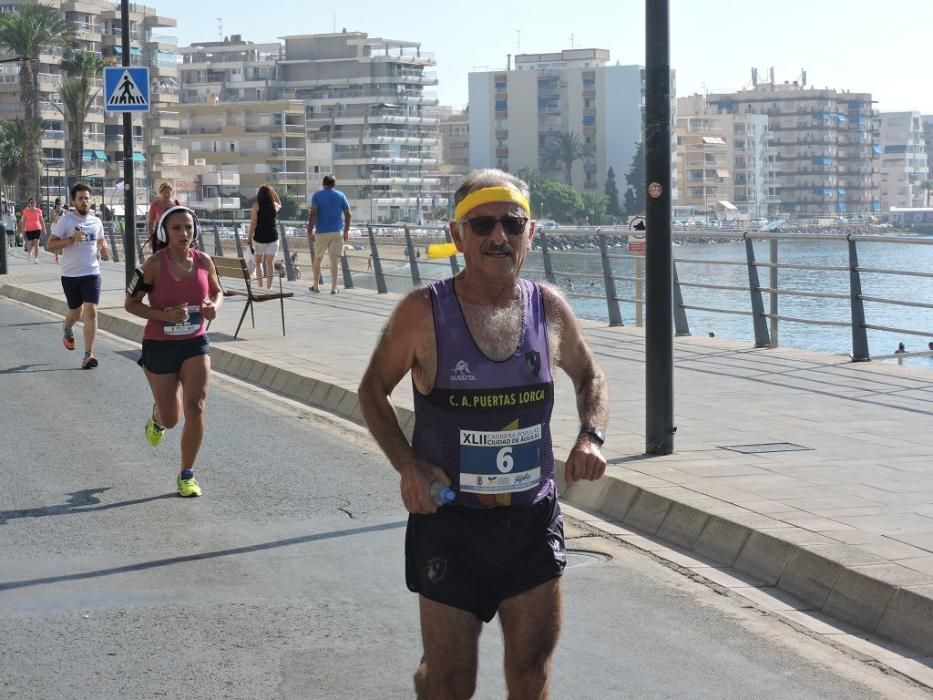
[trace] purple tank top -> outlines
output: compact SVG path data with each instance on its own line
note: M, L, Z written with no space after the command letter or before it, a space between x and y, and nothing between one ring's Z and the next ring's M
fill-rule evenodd
M437 367L433 390L426 396L414 389L415 423L412 444L418 458L444 468L458 494L457 503L468 507L527 506L540 500L554 490L554 462L549 423L553 406L553 381L549 362L547 326L541 290L535 283L519 278L523 299L523 328L516 351L504 361L492 361L480 350L469 331L451 278L430 285L437 349Z

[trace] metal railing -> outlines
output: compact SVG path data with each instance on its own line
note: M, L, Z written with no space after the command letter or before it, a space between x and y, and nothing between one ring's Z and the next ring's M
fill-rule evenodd
M933 352L870 353L869 332L927 339L933 345L933 312L923 318L922 314L933 309L933 294L916 289L924 283L932 291L933 287L933 238L905 235L727 232L712 230L675 230L673 331L678 335L691 335L690 319L710 314L731 317L741 323L757 348L778 348L779 333L785 325L847 329L851 340L834 352L846 351L853 361L920 356L933 357ZM644 255L627 251L633 232L618 228L576 228L540 228L534 236L532 255L525 261L523 276L557 285L582 315L607 321L610 326L643 325L645 309ZM429 260L426 246L451 241L447 227L409 224L372 224L354 228L339 262L345 286L371 286L381 293L404 291L459 272L463 263L460 255ZM247 220L202 220L202 248L212 255L243 255ZM282 274L292 281L301 276L299 263L305 255L313 261L314 251L308 247L305 222L281 222ZM877 246L906 247L899 252L922 250L905 257L914 265L865 264ZM907 309L913 324L890 322L889 308ZM819 250L824 259L809 261L809 250ZM111 242L120 255L122 248L119 232ZM927 270L917 266L922 259L931 261ZM148 252L140 248L137 252L140 262ZM892 288L914 293L893 294Z

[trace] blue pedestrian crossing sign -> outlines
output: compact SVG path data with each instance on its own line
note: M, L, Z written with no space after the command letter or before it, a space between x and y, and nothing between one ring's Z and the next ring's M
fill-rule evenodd
M104 67L105 112L148 112L150 108L149 101L149 69L145 67L118 67Z

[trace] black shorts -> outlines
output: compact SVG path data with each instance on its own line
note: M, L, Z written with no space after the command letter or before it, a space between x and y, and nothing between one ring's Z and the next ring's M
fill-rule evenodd
M406 582L409 589L431 600L470 612L485 622L492 620L502 601L562 575L566 562L562 517L556 495L552 494L530 507L509 507L477 509L448 504L432 515L410 514L406 534Z
M142 353L138 363L143 368L155 374L178 374L183 363L190 358L210 354L211 350L206 334L193 339L164 341L158 340L142 340Z
M77 277L61 277L62 286L66 297L68 308L73 310L79 308L84 303L99 304L101 288L101 279L100 275L89 275Z
M35 231L29 231L25 232L26 240L29 241L35 241L40 240L41 235L41 231L37 230Z

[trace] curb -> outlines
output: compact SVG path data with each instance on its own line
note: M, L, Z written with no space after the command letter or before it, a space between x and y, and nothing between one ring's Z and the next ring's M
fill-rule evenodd
M722 565L727 566L787 592L837 620L885 638L926 655L933 654L933 585L914 585L880 559L865 552L862 559L850 548L836 550L806 529L790 527L756 529L755 523L773 524L756 513L677 488L682 500L636 484L608 471L599 482L578 482L568 491L563 480L563 461L556 460L557 481L561 499L576 507L597 513ZM348 388L315 376L281 368L236 351L216 346L211 350L214 369L289 398L364 425L355 386ZM0 295L61 315L67 311L64 301L20 287L0 283ZM141 340L143 325L122 317L98 311L98 328L137 343ZM394 406L404 433L410 440L415 416L410 408Z

